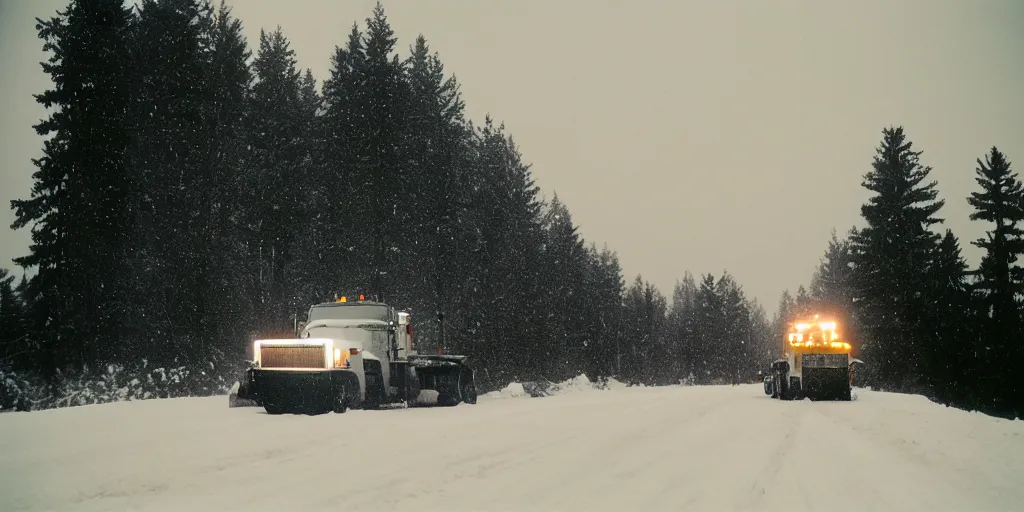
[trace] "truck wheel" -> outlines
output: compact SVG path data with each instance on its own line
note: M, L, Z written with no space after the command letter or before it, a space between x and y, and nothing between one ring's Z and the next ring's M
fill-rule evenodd
M462 393L462 398L465 403L470 404L477 404L477 392L474 383L468 383L463 386Z
M795 398L793 390L791 388L787 379L787 375L780 375L779 378L780 382L779 395L780 400L789 401Z
M370 410L379 409L383 404L385 397L385 393L383 379L381 374L368 372L365 374L366 392L366 397L363 403L363 408Z
M332 400L331 409L334 413L341 414L346 412L348 407L347 400L347 396L345 392L344 387L335 394Z

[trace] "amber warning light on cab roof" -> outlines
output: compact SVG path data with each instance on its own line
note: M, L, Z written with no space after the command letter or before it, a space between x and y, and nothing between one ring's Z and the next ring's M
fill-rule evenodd
M339 303L347 303L348 301L347 296L342 296L336 301ZM358 297L359 302L360 301L364 301L365 299L365 295L361 293Z
M789 345L793 347L814 348L820 348L849 351L851 347L849 343L841 340L835 321L827 320L818 320L816 316L814 321L801 321L793 323L793 329L787 334Z

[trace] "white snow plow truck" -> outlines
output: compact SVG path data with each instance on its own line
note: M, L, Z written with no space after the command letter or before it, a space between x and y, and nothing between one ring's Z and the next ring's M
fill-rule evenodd
M810 319L793 322L783 340L783 357L773 362L769 373L763 377L765 395L784 400L808 398L812 400L831 400L850 401L851 397L854 365L863 363L851 357L851 346L841 335L836 322L831 320L824 320L817 315Z
M417 354L413 345L411 315L382 302L366 300L361 294L358 301L343 296L336 301L312 305L295 339L260 339L253 342L253 357L229 396L229 407L261 406L270 414L293 413L316 414L330 412L344 413L348 408L375 409L387 404L399 403L414 404L434 403L444 406L453 406L461 403L476 404L477 396L472 370L462 355Z

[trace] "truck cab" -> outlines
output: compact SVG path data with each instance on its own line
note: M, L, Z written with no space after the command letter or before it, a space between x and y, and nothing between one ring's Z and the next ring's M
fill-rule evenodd
M309 309L308 318L301 328L299 335L300 339L321 338L331 339L333 348L347 364L345 368L354 373L359 383L359 402L367 401L367 388L371 393L379 392L382 383L392 382L393 363L398 359L397 325L400 319L398 312L387 304L368 300L350 301L344 295L338 301L316 304ZM371 401L376 397L370 396Z

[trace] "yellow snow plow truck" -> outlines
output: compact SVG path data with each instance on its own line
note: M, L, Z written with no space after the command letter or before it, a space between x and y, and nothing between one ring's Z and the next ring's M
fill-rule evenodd
M360 294L358 301L342 296L337 301L317 304L310 308L307 321L301 324L295 339L260 339L253 342L254 356L229 395L229 407L261 406L270 414L293 413L319 414L329 412L343 413L349 408L375 409L387 404L405 404L454 406L460 403L475 404L477 397L472 370L466 363L467 356L440 354L417 354L413 343L411 314L379 301L368 300Z
M834 400L851 401L852 381L854 365L862 362L851 357L851 345L841 334L837 324L834 320L821 318L816 314L813 318L800 320L791 323L782 343L783 357L773 362L770 371L764 378L764 390L766 395L784 400L808 398L812 400Z

